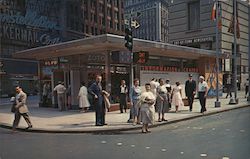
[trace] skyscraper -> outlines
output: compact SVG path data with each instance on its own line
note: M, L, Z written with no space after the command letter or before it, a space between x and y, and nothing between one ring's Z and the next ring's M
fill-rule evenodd
M128 21L129 20L129 16L137 12L141 13L139 17L133 17L132 20L136 20L140 25L140 27L136 29L133 30L133 36L137 38L161 42L168 42L168 1L166 0L126 0L125 3L125 18L126 16Z

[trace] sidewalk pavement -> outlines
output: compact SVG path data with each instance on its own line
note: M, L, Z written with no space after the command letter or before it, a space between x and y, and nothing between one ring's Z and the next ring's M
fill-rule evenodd
M108 112L106 115L106 122L108 125L100 127L95 126L95 112L80 113L79 111L65 111L61 112L56 109L52 108L42 108L37 106L39 105L32 102L29 104L28 102L32 124L33 122L33 128L26 131L38 132L51 133L91 133L112 132L116 132L135 129L140 129L141 125L134 126L130 123L126 123L129 117L129 110L125 113L120 114L120 111ZM245 107L250 106L250 104L244 96L243 92L238 92L239 100L239 104L235 105L229 105L229 99L225 99L225 96L220 98L221 103L221 107L217 108L214 107L214 103L216 98L207 99L207 111L204 115L200 113L200 105L198 99L195 99L192 112L189 112L189 107L185 106L179 109L182 112L174 113L174 106L170 112L165 114L165 118L169 121L165 122L160 122L156 121L154 127L157 126L163 125L204 116L226 111ZM0 127L11 128L14 118L14 114L10 112L11 105L0 105ZM19 126L19 130L23 130L27 127L26 123L22 117ZM156 112L155 117L157 121L158 115Z

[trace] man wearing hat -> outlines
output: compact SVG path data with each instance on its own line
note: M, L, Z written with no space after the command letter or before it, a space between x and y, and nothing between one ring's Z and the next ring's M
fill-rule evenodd
M193 105L194 95L195 97L196 91L196 81L192 79L192 74L189 74L189 78L185 83L185 93L188 100L189 106L189 110L192 111Z
M208 90L208 86L207 82L204 81L204 77L202 76L199 77L198 91L199 99L201 107L201 111L199 112L204 113L206 110L206 99Z

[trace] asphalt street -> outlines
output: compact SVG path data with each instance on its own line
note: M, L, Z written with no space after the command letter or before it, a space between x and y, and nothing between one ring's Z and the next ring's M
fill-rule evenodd
M152 133L142 134L139 130L123 132L115 134L45 134L22 132L13 133L9 130L5 129L0 129L0 159L67 159L71 158L74 159L94 159L98 158L107 159L163 159L234 159L250 159L250 107L249 107L195 119L167 125L151 129Z

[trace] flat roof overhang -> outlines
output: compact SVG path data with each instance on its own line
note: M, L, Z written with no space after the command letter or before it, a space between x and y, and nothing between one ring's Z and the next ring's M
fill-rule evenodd
M30 49L17 52L13 54L14 58L30 59L41 60L51 58L62 57L74 55L93 53L104 53L107 51L127 51L124 45L124 38L125 37L111 34L104 34L87 38L70 41L57 44L40 47ZM173 57L179 58L194 59L198 59L201 57L211 57L215 58L216 56L215 51L194 48L182 46L175 45L166 43L152 41L133 38L133 52L142 51L149 51L150 55L155 55ZM221 54L220 57L221 58L225 57L226 55Z

